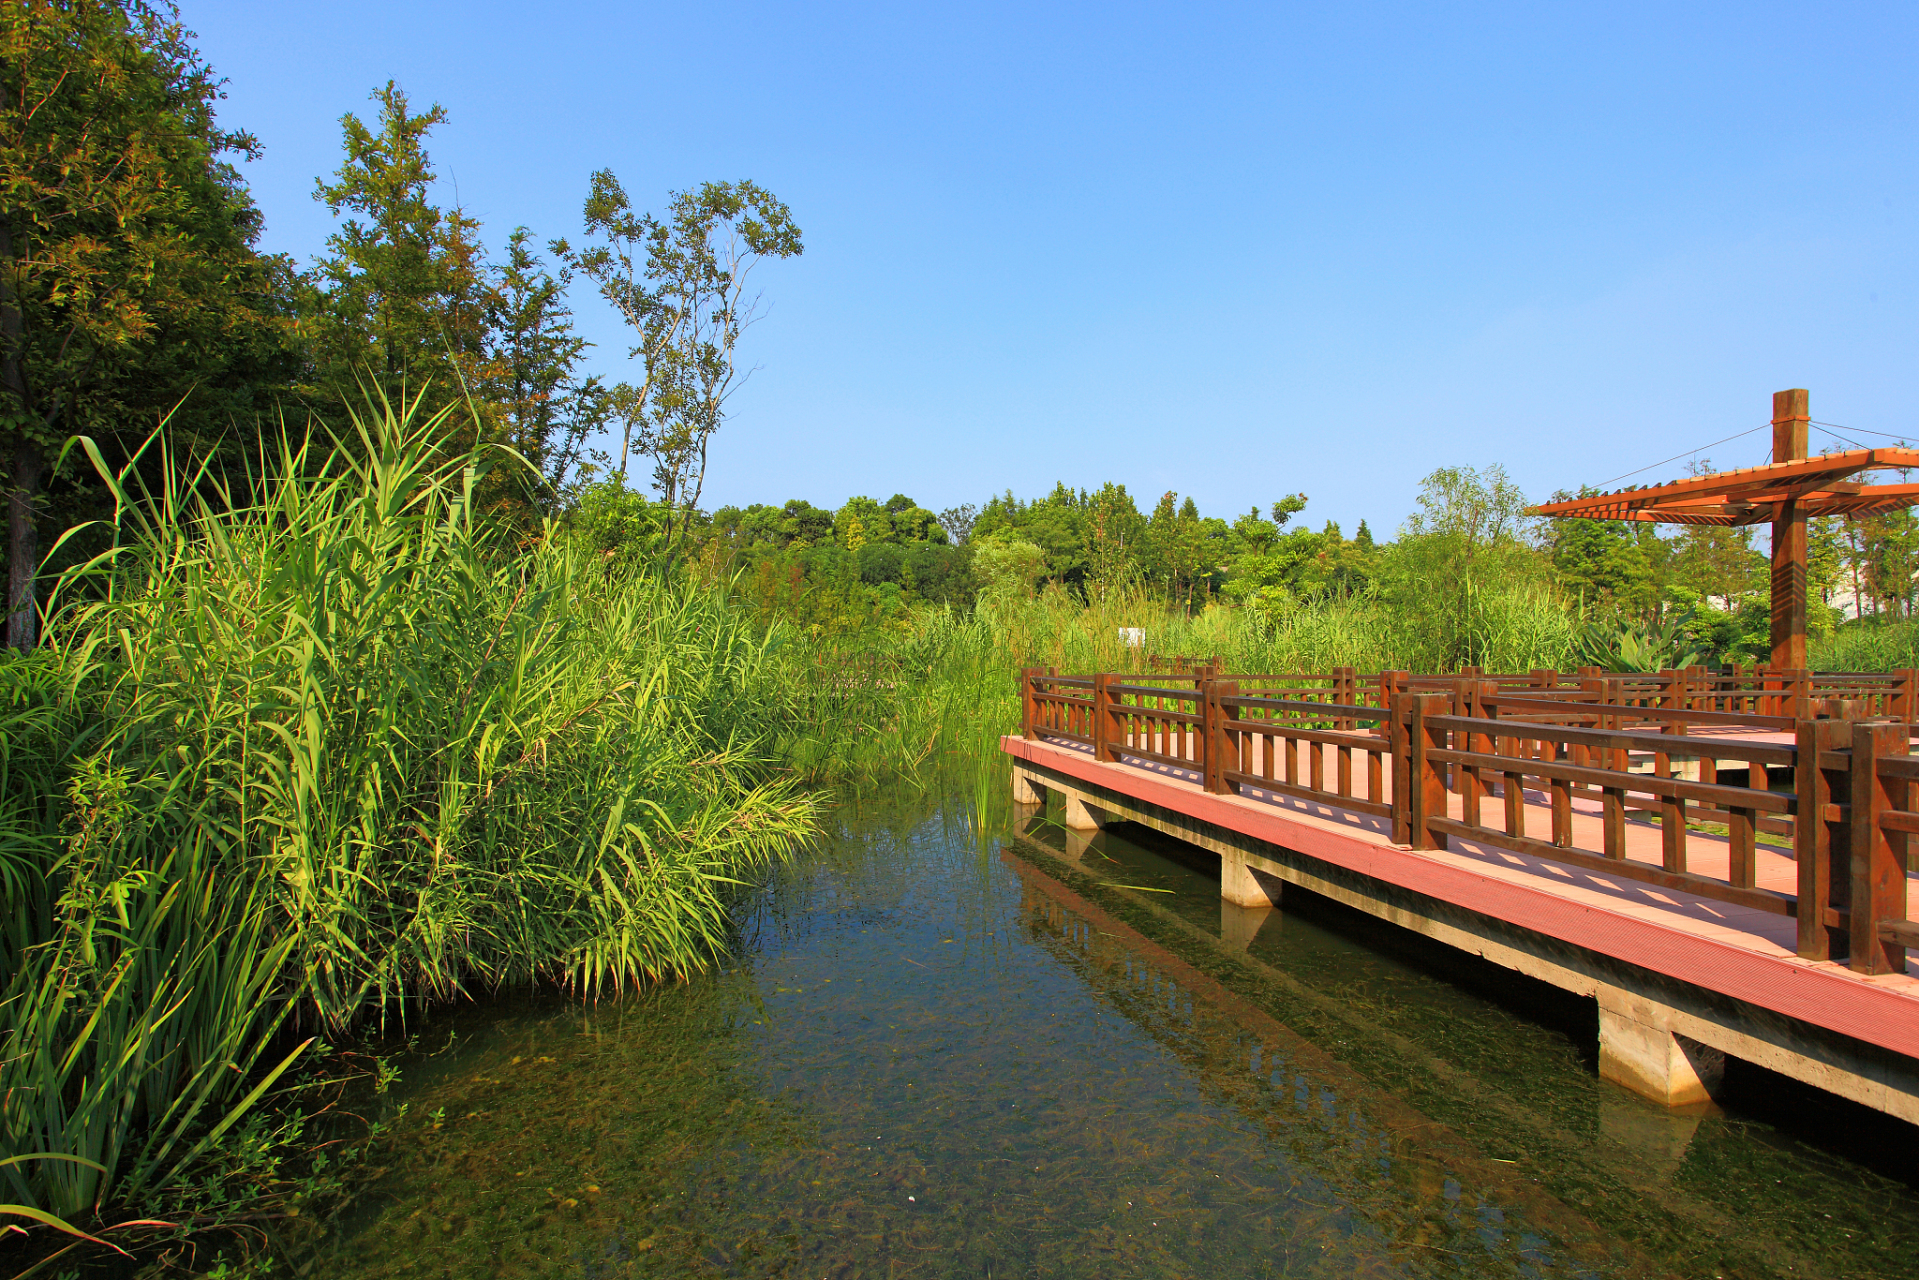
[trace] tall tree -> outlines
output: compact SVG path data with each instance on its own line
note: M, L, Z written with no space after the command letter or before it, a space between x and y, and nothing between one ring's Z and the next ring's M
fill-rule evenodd
M259 216L227 156L256 154L255 140L215 122L218 85L169 7L109 0L8 0L0 6L0 300L0 442L8 472L8 644L25 650L36 642L40 536L51 459L66 436L79 431L112 440L149 433L177 407L173 425L191 438L211 435L231 416L250 412L253 387L268 382L284 351L274 263L254 252Z
M635 330L638 340L629 354L642 362L642 383L623 392L622 472L633 444L653 458L653 482L668 508L667 553L669 563L703 491L711 438L724 421L727 402L752 372L739 362L739 341L761 313L761 296L752 289L752 272L763 259L795 257L803 252L801 233L784 204L754 182L706 183L696 190L672 193L664 219L636 213L612 172L595 174L585 210L589 231L606 241L580 255L579 265Z
M541 477L541 491L534 500L550 513L562 499L587 438L600 429L609 410L609 394L597 377L579 377L578 366L590 343L578 335L565 295L573 274L559 243L549 247L561 259L558 274L550 273L531 245L530 231L520 226L509 237L505 261L492 268L493 286L488 300L487 398L498 407L504 440L529 461Z
M724 421L727 402L752 373L739 360L738 344L745 330L761 317L761 295L754 291L750 276L762 259L796 257L804 251L801 234L786 205L755 183L705 183L696 191L671 194L666 234L654 263L663 302L681 318L677 341L667 349L667 374L648 447L655 461L655 483L672 511L696 511L704 486L710 441ZM669 525L669 558L676 533ZM687 520L680 519L678 536L683 536Z
M611 169L593 173L583 211L589 245L575 255L565 241L555 241L554 250L590 280L636 335L627 355L641 364L639 382L618 382L611 394L612 418L620 423L621 440L616 469L623 483L627 480L634 437L644 434L655 387L663 375L667 351L676 341L685 317L667 303L658 266L669 232L657 219L636 209Z
M404 91L391 81L370 95L379 108L373 126L350 112L341 118L346 157L332 182L318 181L314 197L345 218L310 277L309 313L303 323L312 357L312 395L323 408L356 395L361 379L371 376L379 391L395 398L427 392L427 409L463 399L481 382L488 353L488 321L494 305L476 221L457 208L443 211L432 200L433 167L424 147L429 132L447 118L439 104L417 114ZM498 425L455 414L465 430L487 432Z

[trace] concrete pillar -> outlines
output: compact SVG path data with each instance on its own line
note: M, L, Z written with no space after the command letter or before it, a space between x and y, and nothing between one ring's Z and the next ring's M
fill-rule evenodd
M1659 1023L1657 1006L1634 998L1623 1008L1609 1008L1603 997L1599 1009L1600 1077L1669 1107L1693 1106L1707 1102L1723 1076L1724 1056L1719 1051L1679 1036Z
M1221 896L1224 901L1246 908L1272 907L1277 905L1281 882L1272 877L1256 877L1242 855L1221 852Z
M1021 805L1032 805L1043 804L1045 799L1045 791L1024 767L1017 763L1012 766L1011 776L1013 797L1013 803Z
M1069 793L1063 793L1064 809L1063 825L1070 829L1086 831L1101 829L1106 824L1106 815L1098 809L1086 803L1076 795Z
M1221 904L1221 941L1230 951L1244 952L1248 950L1266 921L1277 912L1269 905L1244 907L1222 897Z

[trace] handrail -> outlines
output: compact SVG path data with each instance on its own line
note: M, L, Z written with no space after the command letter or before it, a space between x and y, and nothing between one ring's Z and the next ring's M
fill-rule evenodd
M1064 674L1035 667L1022 672L1022 734L1084 744L1102 762L1143 761L1189 770L1210 793L1254 792L1321 803L1390 820L1396 845L1433 851L1459 839L1796 918L1799 956L1817 962L1842 957L1860 973L1904 971L1906 947L1919 947L1919 923L1907 918L1907 843L1919 833L1919 757L1910 753L1919 713L1919 681L1911 670L1872 677L1871 698L1810 697L1806 689L1867 691L1867 682L1844 674L1774 671L1715 678L1698 669L1623 677L1583 669L1575 687L1550 670L1509 677L1419 675L1408 671L1221 677L1214 668L1194 676L1129 673ZM1761 834L1791 836L1797 885L1794 893L1757 884ZM1659 863L1628 855L1629 824L1659 831ZM1756 715L1716 709L1727 699L1793 710L1793 715ZM1790 742L1741 740L1722 729L1792 735ZM1483 811L1488 801L1504 816L1489 824ZM1750 691L1726 688L1733 682L1764 682ZM1891 723L1865 717L1898 708Z
M1791 730L1796 722L1792 717L1745 715L1734 713L1651 707L1639 707L1621 704L1573 702L1579 710L1567 714L1609 713L1692 724L1713 725ZM1519 707L1565 705L1559 701L1518 695L1486 695L1481 702L1493 705Z

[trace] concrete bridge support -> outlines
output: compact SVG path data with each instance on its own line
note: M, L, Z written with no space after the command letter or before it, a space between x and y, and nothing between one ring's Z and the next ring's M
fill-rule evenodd
M1612 988L1599 995L1599 1076L1669 1107L1689 1107L1707 1103L1723 1078L1726 1054L1671 1030L1672 1010L1661 1004Z

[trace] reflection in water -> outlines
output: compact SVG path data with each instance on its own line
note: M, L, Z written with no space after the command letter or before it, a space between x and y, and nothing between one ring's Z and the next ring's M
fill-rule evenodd
M452 1048L408 1067L408 1112L369 1196L323 1238L311 1276L1521 1276L1898 1274L1919 1235L1919 1212L1905 1187L1810 1152L1759 1126L1721 1116L1673 1118L1594 1080L1576 1008L1476 971L1441 973L1425 958L1354 940L1352 924L1290 899L1282 912L1222 908L1205 863L1138 832L1081 839L1031 818L994 840L947 812L848 813L840 838L759 894L742 928L740 969L593 1008L495 1005L443 1020L425 1038Z

